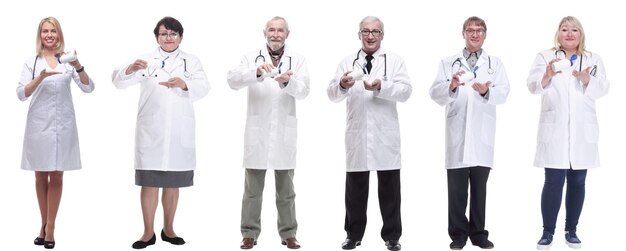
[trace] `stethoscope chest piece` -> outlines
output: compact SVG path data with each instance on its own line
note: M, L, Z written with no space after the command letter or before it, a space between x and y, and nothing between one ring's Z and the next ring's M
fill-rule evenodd
M494 73L494 69L493 68L489 68L487 71L487 72L489 75L493 75Z

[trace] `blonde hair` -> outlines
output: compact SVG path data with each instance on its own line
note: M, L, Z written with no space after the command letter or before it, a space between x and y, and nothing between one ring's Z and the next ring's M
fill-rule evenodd
M55 27L58 39L58 41L55 48L55 54L62 53L64 50L64 38L62 30L59 22L56 18L52 17L46 17L41 20L38 27L36 39L36 51L37 55L41 55L43 51L44 47L42 42L41 35L43 24L47 22L51 24Z
M579 44L576 50L576 54L580 56L581 56L588 53L586 50L585 43L585 33L583 28L582 25L578 19L572 16L567 16L563 18L562 18L557 28L554 39L555 47L552 48L555 50L562 50L561 43L560 45L559 39L559 35L561 27L563 24L568 23L580 31L580 37Z

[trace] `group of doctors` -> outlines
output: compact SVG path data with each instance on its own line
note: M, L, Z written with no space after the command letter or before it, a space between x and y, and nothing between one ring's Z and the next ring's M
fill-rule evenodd
M407 100L412 92L411 81L401 56L380 47L384 36L384 23L376 17L368 16L361 20L358 32L362 47L342 60L327 89L328 96L332 102L346 101L345 149L346 153L345 223L346 239L341 246L347 250L360 246L365 231L370 171L377 171L379 200L383 223L381 236L388 250L401 250L400 131L396 104ZM179 49L183 36L182 24L172 17L165 17L157 23L154 32L159 48L114 71L113 82L119 89L139 84L141 89L136 127L135 164L135 183L141 187L141 201L145 233L131 246L139 250L155 244L154 220L160 187L165 218L161 239L177 246L186 242L174 232L173 225L180 187L192 186L195 166L195 123L193 102L205 96L211 88L198 58ZM601 59L597 54L585 51L583 27L575 17L564 17L555 33L555 47L538 54L528 78L528 91L543 96L535 165L546 169L546 180L542 194L543 234L536 248L548 249L552 244L564 180L568 180L566 207L566 241L570 247L580 247L581 243L575 232L583 202L586 169L599 166L597 145L598 129L594 101L608 92L609 86ZM297 249L301 247L296 237L297 227L293 178L296 165L297 128L296 101L309 95L309 74L305 58L284 44L290 33L287 21L281 17L274 17L266 23L264 33L267 43L262 49L245 54L238 65L227 73L227 82L234 90L247 89L247 117L244 141L245 184L241 212L241 249L252 249L257 243L261 230L261 209L266 169L274 170L280 242L288 248ZM485 228L485 213L487 180L493 164L497 105L505 103L510 89L505 69L501 60L482 49L487 33L486 21L471 16L463 24L464 49L440 61L438 72L429 92L434 102L446 107L446 150L445 165L448 181L448 233L451 239L450 249L461 250L469 239L473 245L487 250L494 247ZM84 92L93 92L94 84L78 60L71 61L69 69L58 60L64 49L63 33L57 20L51 17L42 20L38 28L37 55L25 63L17 90L20 100L31 99L24 142L22 169L35 170L37 193L42 218L40 232L34 244L54 249L54 226L60 199L63 171L80 169L80 157L70 86L72 78ZM570 60L570 67L559 69L553 67L561 60ZM469 187L469 220L466 214Z

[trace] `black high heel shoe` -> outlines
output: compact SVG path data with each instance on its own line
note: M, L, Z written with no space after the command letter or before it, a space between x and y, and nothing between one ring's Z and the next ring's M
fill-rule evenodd
M45 249L54 249L55 245L55 241L45 241L44 239L44 244L43 244Z
M137 249L143 249L147 247L148 246L155 244L156 240L156 234L154 234L152 238L149 240L145 242L140 240L137 241L132 244L132 248Z
M165 235L164 230L162 230L161 234L161 238L162 240L170 243L174 245L182 245L186 243L183 238L179 237L174 237L172 238Z
M42 227L44 234L44 236L42 237L36 237L36 239L34 239L34 245L36 245L41 246L45 244L44 241L45 243L45 233L46 235L45 230L46 224L44 224L43 229Z

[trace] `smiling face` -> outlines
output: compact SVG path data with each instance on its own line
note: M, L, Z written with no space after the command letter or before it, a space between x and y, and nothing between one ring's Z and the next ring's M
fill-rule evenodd
M359 38L362 43L362 50L367 54L372 54L377 51L381 47L381 43L384 37L384 33L382 28L382 24L378 21L374 21L376 22L364 23L360 24L359 34Z
M570 52L574 52L578 50L580 43L581 33L579 28L568 22L561 23L558 33L558 42L561 46L561 48L565 50Z
M470 52L475 52L481 49L483 44L486 37L486 28L474 22L468 24L465 28L463 32L463 36L465 40L466 45L466 49Z
M44 49L46 50L55 51L57 47L57 45L59 41L59 35L58 35L56 27L50 22L44 22L42 25L40 32L41 43Z
M163 50L167 52L171 52L177 49L182 40L182 36L177 32L166 28L165 25L160 25L158 32L157 39L157 41L159 45Z
M284 20L280 19L274 19L267 22L266 27L264 30L264 35L267 41L267 45L274 51L277 51L284 47L285 41L289 35L289 31L287 25Z

